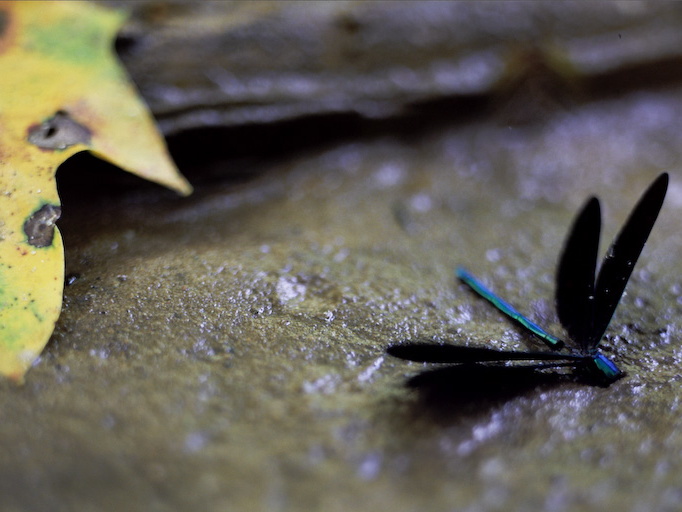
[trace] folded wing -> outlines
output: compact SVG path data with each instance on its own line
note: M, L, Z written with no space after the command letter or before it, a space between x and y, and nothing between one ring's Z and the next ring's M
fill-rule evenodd
M611 246L602 264L597 280L595 291L595 309L593 329L592 334L588 341L588 348L594 348L598 344L609 324L619 301L653 226L656 221L667 191L669 178L667 173L662 173L650 186L636 205L622 229Z
M585 205L575 221L564 246L557 269L555 298L557 314L561 323L568 333L570 338L584 350L593 332L595 305L595 275L601 225L601 212L598 198L592 197Z

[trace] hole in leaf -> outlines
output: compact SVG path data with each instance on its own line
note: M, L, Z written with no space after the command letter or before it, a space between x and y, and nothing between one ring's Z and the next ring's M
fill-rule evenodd
M61 214L61 207L56 205L45 204L32 214L26 221L23 227L29 244L38 248L50 246L53 240L55 225Z
M62 150L76 144L89 144L91 137L91 131L85 126L72 119L66 111L59 110L50 118L46 120L39 125L35 125L29 128L28 135L28 141L33 144L42 149Z

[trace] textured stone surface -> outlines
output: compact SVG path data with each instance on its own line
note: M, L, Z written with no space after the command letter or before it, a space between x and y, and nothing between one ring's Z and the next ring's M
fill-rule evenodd
M132 9L132 19L122 34L121 56L167 134L190 128L270 123L313 115L345 114L371 119L392 117L436 105L441 101L509 93L525 82L568 80L568 85L590 92L628 88L680 78L682 9L678 3L602 2L415 2L180 2L106 2Z

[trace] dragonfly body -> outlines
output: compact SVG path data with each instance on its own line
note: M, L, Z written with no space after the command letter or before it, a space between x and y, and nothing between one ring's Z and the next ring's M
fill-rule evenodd
M478 294L482 297L487 300L495 307L516 322L546 343L549 347L558 350L564 347L564 342L558 338L548 333L538 325L530 320L522 314L518 312L515 308L495 294L476 278L465 269L460 266L456 271L456 276Z
M461 364L515 361L539 361L548 362L542 366L569 366L585 369L600 381L609 384L624 375L616 365L599 351L598 346L608 326L639 256L661 209L668 187L668 174L663 172L649 187L642 196L609 249L597 274L596 270L601 222L600 204L596 197L590 198L577 217L564 245L557 270L555 302L560 322L567 332L575 349L571 352L561 352L565 342L548 333L490 290L479 280L463 268L457 268L456 276L477 294L526 330L541 339L553 352L521 352L433 343L402 343L389 346L387 350L389 354L412 361Z
M497 296L464 268L460 267L455 271L458 278L475 292L513 320L540 339L549 347L557 351L564 347L564 341L550 334L520 313L512 306ZM578 364L582 365L610 381L615 380L623 374L616 365L595 348L580 354L572 354L578 358L570 358ZM558 352L547 352L543 354L556 355L559 360L566 359L566 355Z

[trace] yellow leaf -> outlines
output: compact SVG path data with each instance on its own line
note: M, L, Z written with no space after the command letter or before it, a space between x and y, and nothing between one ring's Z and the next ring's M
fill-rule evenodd
M46 344L60 312L64 277L63 247L60 234L55 225L61 210L55 179L56 167L75 153L88 150L130 172L188 195L192 188L176 169L151 116L127 78L113 51L114 37L124 20L123 15L83 2L0 2L0 184L0 374L19 381Z

